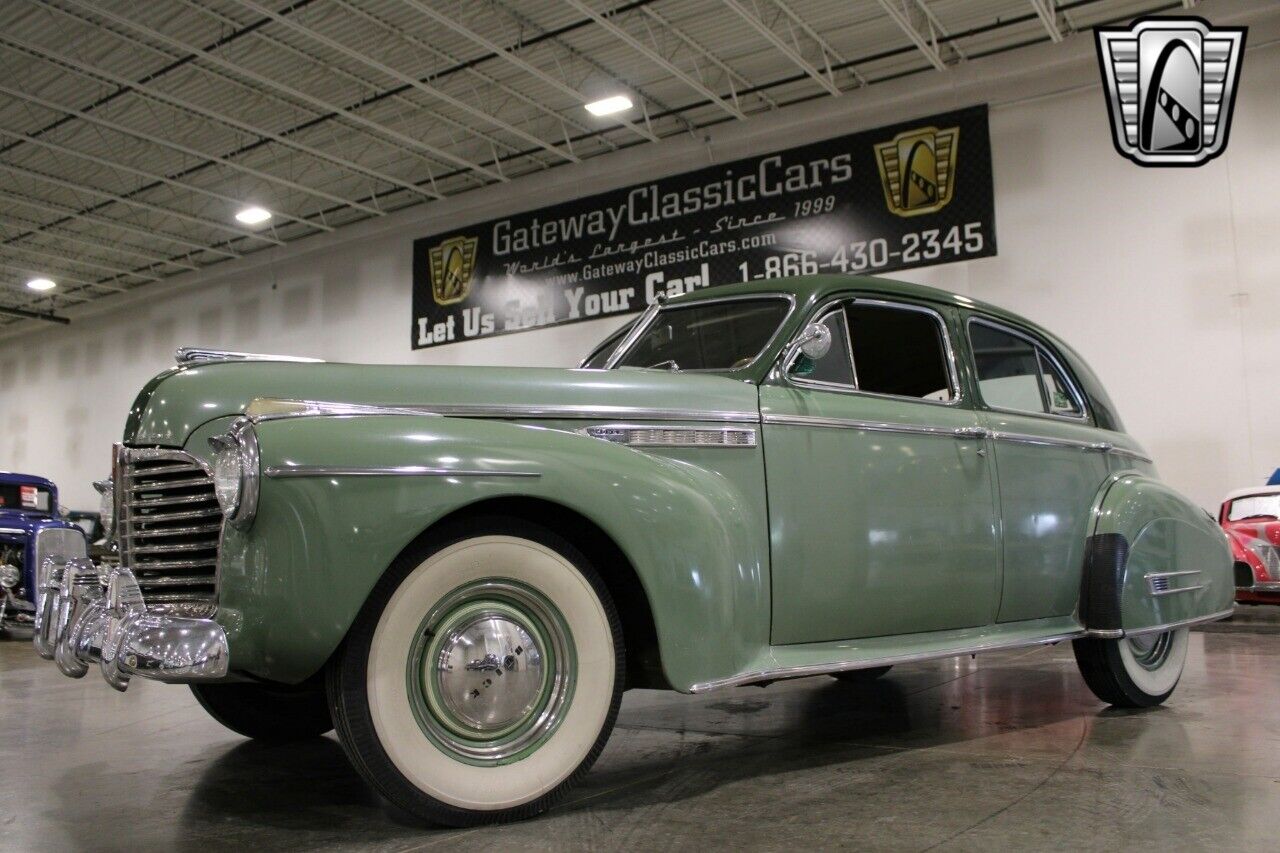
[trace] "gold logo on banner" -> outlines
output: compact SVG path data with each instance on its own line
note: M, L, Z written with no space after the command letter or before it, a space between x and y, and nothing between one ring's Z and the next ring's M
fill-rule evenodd
M462 301L469 295L476 258L478 239L474 237L453 237L430 249L430 269L433 297L438 305L448 305Z
M937 212L952 199L959 127L942 129L927 127L900 133L893 140L874 146L887 205L892 213L905 217Z

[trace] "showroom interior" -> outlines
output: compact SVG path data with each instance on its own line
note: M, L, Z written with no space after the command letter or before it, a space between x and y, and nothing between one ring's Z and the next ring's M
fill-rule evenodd
M17 849L415 849L456 845L552 849L858 847L874 849L1275 849L1280 815L1280 526L1250 596L1229 575L1226 496L1263 495L1280 468L1280 405L1268 366L1280 362L1280 4L1265 0L276 0L14 0L0 11L0 469L56 484L50 530L64 507L92 529L83 554L104 578L122 564L96 483L111 476L107 515L134 489L115 445L181 447L166 434L226 441L179 407L197 393L211 411L241 391L228 384L191 391L184 378L255 366L265 389L235 398L263 453L258 529L296 510L294 560L363 553L362 527L411 512L353 460L386 451L387 424L421 420L424 444L470 426L476 461L527 453L504 488L549 488L564 478L529 470L533 441L595 442L576 405L614 380L524 368L577 368L608 338L616 359L670 299L745 292L797 274L872 274L957 295L936 311L952 365L951 418L971 405L960 319L971 306L1026 320L1046 378L1053 370L1093 431L1070 433L1081 458L1127 452L1196 516L1177 529L1209 529L1236 611L1177 622L1187 658L1177 689L1159 708L1111 708L1081 680L1071 643L1114 641L1078 605L1059 615L1080 629L975 654L885 656L894 669L876 680L739 668L681 682L668 648L710 673L732 640L712 623L674 627L654 600L653 639L628 621L649 581L612 589L626 633L627 690L570 791L497 819L424 819L352 749L351 722L317 738L247 738L210 718L188 689L136 674L122 693L102 683L103 649L75 681L76 660L41 661L39 611L0 640L1 847ZM1119 98L1104 36L1150 21L1196 21L1231 50L1202 156L1141 163ZM635 438L633 390L665 423L715 415L716 466L772 449L765 391L810 344L768 337L779 365L750 378L754 422L722 410L747 392L671 362L619 369L607 424ZM291 598L299 579L256 582L247 568L270 547L224 508L218 582L273 606L183 616L230 637L232 679L263 680L237 668L236 636L251 636L264 667L329 630L345 583ZM822 205L853 212L822 224L871 249L870 263L777 261L806 236L779 226L780 243L666 269L614 263L670 241L685 223L737 235L770 226L774 210L818 223ZM713 488L738 475L719 468L691 508L735 519L719 549L756 518L775 602L711 601L718 588L695 577L682 614L716 613L737 630L759 606L778 650L780 580L806 571L778 563L793 529L775 521L789 497L769 480L758 519ZM927 130L932 184L917 203L887 147ZM341 364L409 366L378 378L290 379L332 366L254 360L263 353ZM574 226L586 247L608 243L581 279L549 277ZM291 675L340 705L353 690L334 661ZM895 607L930 609L928 570L900 564ZM328 447L336 503L327 504L302 470ZM458 480L405 457L395 488ZM909 261L900 250L930 227L953 242ZM838 544L839 504L800 526ZM659 513L634 509L637 542L664 539ZM741 219L711 212L722 186L752 206ZM493 415L489 387L521 398L521 414ZM695 458L674 452L662 483L685 483ZM849 474L849 513L880 488ZM504 293L565 293L503 311ZM563 419L505 434L510 419L545 417L554 408ZM771 183L773 154L809 164ZM675 213L636 192L674 186ZM579 548L599 570L613 550L593 540ZM344 617L363 626L371 580ZM273 435L299 443L268 468ZM1071 595L1079 588L1084 544L1071 552ZM892 437L879 408L857 423ZM1038 472L1035 486L1052 498L1059 474ZM880 258L866 226L894 234ZM350 657L356 634L333 639L331 653ZM377 755L416 779L390 744ZM634 676L651 651L658 682ZM128 596L104 580L107 611ZM628 374L655 377L640 389L621 388ZM546 458L577 465L570 443ZM1100 531L1110 504L1087 508ZM1098 442L1111 403L1119 418ZM584 702L591 679L563 701ZM907 287L895 299L935 299Z

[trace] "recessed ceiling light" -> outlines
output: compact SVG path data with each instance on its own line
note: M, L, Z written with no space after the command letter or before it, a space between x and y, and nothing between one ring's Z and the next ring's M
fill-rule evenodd
M267 221L272 218L271 212L261 207L255 206L251 206L243 209L236 213L235 217L239 222L250 225L260 224Z
M615 95L585 104L586 110L594 115L601 116L613 114L630 109L633 105L631 99L624 95Z
M40 291L47 291L56 287L56 283L52 280L47 278L34 278L26 283L27 287L33 290Z

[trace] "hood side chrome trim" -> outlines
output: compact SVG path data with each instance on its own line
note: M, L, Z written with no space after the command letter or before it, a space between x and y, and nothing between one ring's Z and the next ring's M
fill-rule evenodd
M196 347L179 347L175 352L175 363L180 366L206 362L239 361L257 361L311 363L323 363L322 359L307 357L230 351Z
M355 466L323 465L300 465L296 466L270 466L265 469L264 473L268 478L375 476L426 476L449 477L502 477L535 478L541 476L541 472L533 471L469 470L461 470L420 466Z
M690 410L618 406L469 404L405 405L353 404L321 401L258 398L246 408L245 415L255 422L294 417L398 415L407 416L509 419L635 420L654 421L759 423L760 417L756 412ZM270 411L273 405L283 409L293 404L295 411Z

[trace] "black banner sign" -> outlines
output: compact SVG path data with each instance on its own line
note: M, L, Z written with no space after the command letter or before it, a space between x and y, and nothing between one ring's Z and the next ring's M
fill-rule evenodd
M986 106L978 106L689 172L471 226L414 242L412 346L418 348L639 311L654 298L727 283L821 273L881 273L996 254L992 172Z

